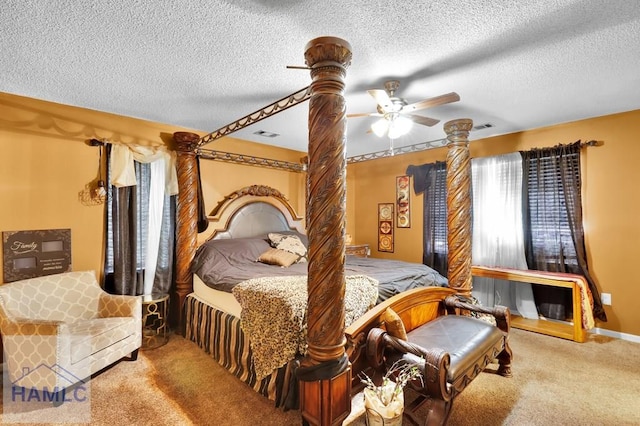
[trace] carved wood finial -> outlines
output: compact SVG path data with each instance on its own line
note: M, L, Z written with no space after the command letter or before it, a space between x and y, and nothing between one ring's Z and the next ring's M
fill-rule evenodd
M470 119L457 119L449 121L444 124L444 130L447 135L447 139L449 143L460 142L468 145L468 137L469 133L473 127L473 121Z
M447 198L448 248L448 273L449 287L466 296L470 296L472 288L471 265L471 257L472 253L471 238L471 163L468 145L468 135L474 123L469 119L458 119L445 123L444 128L447 135L448 146L447 163Z
M327 36L328 37L320 37L312 40L305 46L305 62L312 70L311 72L312 78L315 78L314 71L318 71L327 66L332 68L331 73L338 73L341 79L346 75L346 69L351 65L352 52L350 44L346 41L340 38Z
M195 155L195 150L197 146L200 139L200 136L194 133L188 132L174 132L173 136L177 146L177 151L180 153L191 153Z

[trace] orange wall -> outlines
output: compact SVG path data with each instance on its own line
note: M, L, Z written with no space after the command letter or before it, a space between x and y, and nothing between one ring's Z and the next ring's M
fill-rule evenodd
M70 228L72 241L72 270L101 270L103 261L104 206L86 206L79 201L79 194L87 184L96 178L98 170L99 149L85 144L89 139L94 138L145 145L171 144L171 135L176 131L190 131L172 126L0 93L0 232L4 231ZM306 174L225 163L202 159L201 165L207 213L227 194L244 186L255 184L269 185L282 192L302 216L304 216L304 181ZM304 153L228 138L223 138L204 147L206 148L294 162L299 162Z
M70 228L72 236L72 265L74 270L101 270L103 238L103 207L85 206L79 200L79 193L97 174L98 148L86 146L87 139L95 138L146 145L169 143L173 132L187 129L0 93L0 231L60 228ZM581 140L597 139L604 142L604 146L588 148L583 155L584 215L588 258L592 273L601 291L612 293L612 306L605 308L610 321L596 326L640 336L640 314L634 301L639 282L634 265L640 254L640 226L636 217L640 207L640 172L636 163L640 153L640 111L619 114L472 142L469 147L474 158ZM395 177L404 173L408 164L418 165L446 158L446 147L431 150L350 165L347 172L347 232L352 234L355 243L370 243L373 256L402 259L420 262L422 255L422 198L412 193L412 228L395 230L395 253L377 253L377 203L394 201L395 195ZM300 214L304 215L304 174L205 160L201 161L207 212L225 195L244 186L258 183L272 186L286 195ZM205 148L296 162L305 154L225 137Z
M636 271L640 253L640 153L640 110L639 110L470 142L471 157L483 157L511 152L593 139L604 142L602 146L585 148L582 156L584 224L588 259L590 270L601 292L612 293L612 306L605 306L608 322L595 324L600 328L640 336L640 311L637 306L637 293L640 289L640 274ZM418 197L411 191L412 228L395 229L395 253L381 253L377 251L377 203L393 202L395 197L395 177L404 174L408 165L418 165L446 159L447 147L430 150L350 165L347 173L355 183L351 200L356 207L347 220L358 218L355 227L356 243L370 243L373 256L422 262L422 194Z

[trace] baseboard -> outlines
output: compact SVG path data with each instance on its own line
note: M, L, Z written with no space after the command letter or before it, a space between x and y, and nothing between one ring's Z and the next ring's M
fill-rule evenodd
M590 333L612 337L637 343L640 343L640 336L627 333L623 333L609 330L600 328L595 328L588 331L591 332Z

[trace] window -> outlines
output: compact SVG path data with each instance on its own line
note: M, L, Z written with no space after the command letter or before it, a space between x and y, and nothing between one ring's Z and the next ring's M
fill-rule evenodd
M531 247L535 253L540 253L536 256L538 265L542 262L546 263L551 271L558 271L557 263L565 266L564 270L573 270L578 264L567 211L567 196L561 181L566 178L565 173L573 173L573 178L580 180L579 167L565 170L558 166L554 157L531 158L528 170L525 170L526 182L528 194L526 202L528 203ZM565 154L566 161L578 161L579 152Z
M434 252L446 256L448 252L448 240L447 231L448 227L447 220L447 200L446 177L446 168L442 168L434 171L436 175L435 182L431 196L433 196L433 201L430 205L430 212L434 226Z

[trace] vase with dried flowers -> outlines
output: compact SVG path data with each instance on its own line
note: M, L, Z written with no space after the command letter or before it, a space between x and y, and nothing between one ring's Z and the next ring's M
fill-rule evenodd
M407 364L401 361L396 361L387 371L383 377L380 385L376 385L371 378L365 374L361 374L360 378L365 387L363 391L364 397L364 403L366 414L366 422L368 426L382 426L401 425L404 408L404 394L403 389L408 383L414 380L423 380L419 366L416 364Z

